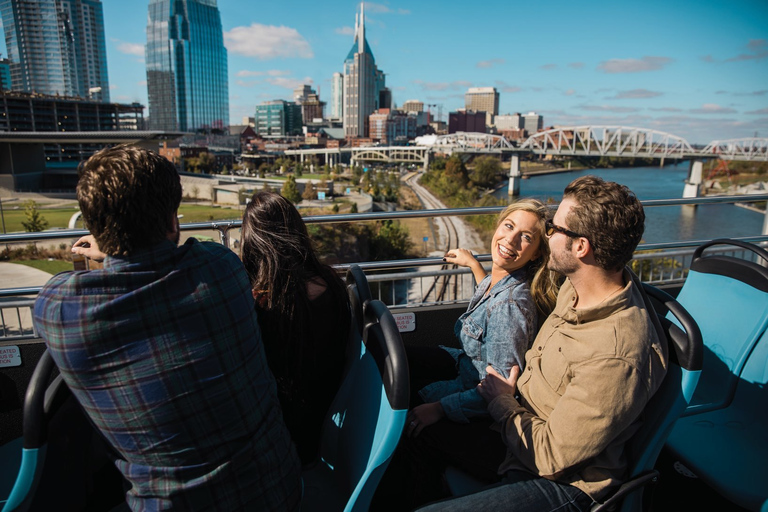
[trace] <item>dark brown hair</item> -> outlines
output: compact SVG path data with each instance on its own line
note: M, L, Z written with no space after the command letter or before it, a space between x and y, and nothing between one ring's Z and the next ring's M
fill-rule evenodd
M577 204L572 207L566 219L569 229L582 235L589 240L597 264L602 268L609 271L617 271L623 268L632 258L635 249L641 240L644 230L645 217L643 207L633 192L623 185L606 181L599 177L588 175L576 179L567 186L564 192L564 197L573 199Z
M269 191L261 191L254 194L244 212L241 239L241 256L259 307L266 312L268 317L279 323L282 359L290 362L291 366L287 372L294 382L301 382L300 372L303 344L303 329L316 327L306 325L310 306L306 283L318 277L324 282L335 301L347 305L347 293L343 282L332 268L321 263L316 255L304 221L294 205L279 194Z
M154 245L166 238L168 233L174 229L174 215L177 211L181 200L182 192L179 176L173 164L158 154L135 146L121 145L100 150L80 165L77 196L85 225L95 237L101 251L108 255L117 256L129 255L138 249Z

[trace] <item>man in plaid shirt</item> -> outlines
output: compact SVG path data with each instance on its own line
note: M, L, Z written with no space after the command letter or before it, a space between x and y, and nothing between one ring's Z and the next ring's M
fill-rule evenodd
M220 244L191 240L179 247L178 207L181 199L180 179L172 163L153 152L125 145L101 150L83 164L76 192L85 223L92 235L78 240L72 251L104 262L104 269L61 273L51 278L39 295L34 308L34 322L67 383L84 410L119 454L118 468L133 487L125 495L132 510L298 510L301 494L300 463L283 421L273 378L267 366L248 278L237 255Z

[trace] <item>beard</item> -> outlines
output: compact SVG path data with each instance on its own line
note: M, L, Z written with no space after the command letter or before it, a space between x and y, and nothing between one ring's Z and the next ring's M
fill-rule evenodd
M565 276L567 276L575 272L578 268L578 261L572 254L570 250L572 246L572 240L569 238L565 246L564 250L551 250L550 258L547 265L548 269L559 273Z

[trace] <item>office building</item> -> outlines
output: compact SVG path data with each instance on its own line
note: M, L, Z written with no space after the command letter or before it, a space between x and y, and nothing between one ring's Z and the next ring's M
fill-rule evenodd
M313 92L308 95L308 96L301 105L303 122L305 125L311 123L318 122L322 122L324 117L326 102L320 100L318 94Z
M523 127L526 132L528 136L532 135L536 133L543 128L543 116L539 115L534 112L530 112L523 116Z
M282 100L276 100L272 101L268 101L256 106L255 119L255 131L258 135L278 137L296 135L302 135L302 110L300 105Z
M469 111L482 112L486 112L486 126L493 125L494 116L498 115L499 109L499 94L494 87L479 87L475 88L469 88L465 96L465 110Z
M459 110L459 111L449 113L448 133L450 134L460 132L473 132L486 133L486 112L478 112L467 110Z
M15 91L86 98L106 102L110 101L102 4L100 0L0 0L0 7L7 48L11 79L11 89Z
M337 119L341 120L343 117L343 102L344 76L340 73L337 72L333 74L331 81L331 107L329 115L331 119Z
M413 100L408 100L402 105L401 110L408 112L424 112L424 103L420 101L411 99Z
M416 116L401 111L383 108L378 110L369 116L369 122L370 138L378 141L382 144L389 145L403 145L416 136L417 120Z
M229 125L229 107L227 65L227 51L224 46L221 20L216 0L150 0L148 11L146 62L150 128L154 130L183 131L208 130L212 129L223 130Z
M303 84L297 87L294 90L293 98L295 103L301 104L308 98L310 94L314 94L315 92L310 85Z
M11 90L11 85L10 62L7 58L0 58L0 90Z
M319 96L313 88L309 85L302 85L294 89L294 103L301 106L302 116L304 125L323 119L326 102L320 101Z
M364 4L361 4L360 16L356 18L354 43L344 62L343 123L346 138L363 137L368 137L368 116L380 108L380 93L385 87L385 75L376 66L375 60L365 36Z
M522 117L520 113L518 113L511 115L497 115L494 120L494 125L498 131L513 130L524 128L523 121Z

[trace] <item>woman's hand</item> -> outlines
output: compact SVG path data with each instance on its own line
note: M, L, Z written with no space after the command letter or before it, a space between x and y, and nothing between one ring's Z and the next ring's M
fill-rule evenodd
M485 278L486 272L482 265L474 256L471 251L461 248L448 250L443 259L444 261L471 269L476 282L479 283Z
M491 366L487 366L487 375L477 386L478 393L489 403L495 398L503 394L510 394L514 395L516 392L516 384L521 372L519 365L514 365L510 370L509 378L505 378L500 374Z
M447 262L458 265L464 267L470 267L474 263L478 263L472 252L466 249L460 248L448 250L443 259Z
M86 235L77 240L73 245L71 251L73 253L81 255L97 262L103 262L107 255L100 251L95 238L91 235Z
M423 404L416 407L409 411L406 420L406 432L409 437L417 437L425 427L433 424L446 416L442 406L438 401L433 403Z

